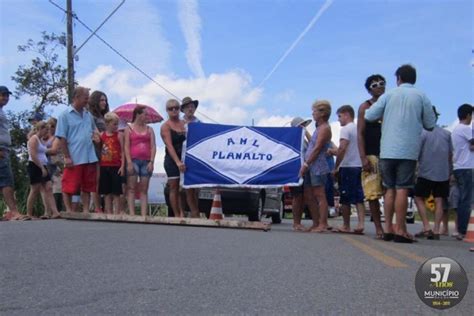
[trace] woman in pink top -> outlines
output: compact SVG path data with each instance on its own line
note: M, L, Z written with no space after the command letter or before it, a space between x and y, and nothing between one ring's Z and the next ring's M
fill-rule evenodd
M138 190L140 197L141 215L146 216L148 205L148 190L150 178L153 172L156 150L155 135L153 129L146 125L146 116L145 107L137 105L133 112L133 117L132 122L129 126L125 128L125 135L124 133L125 142L124 147L127 166L127 184L128 188L127 199L130 215L135 215L135 189L137 185L138 178L140 178L138 185Z

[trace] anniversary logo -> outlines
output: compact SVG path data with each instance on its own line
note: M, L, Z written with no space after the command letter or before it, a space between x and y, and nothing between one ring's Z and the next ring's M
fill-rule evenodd
M189 125L188 137L183 155L186 168L183 181L183 187L222 186L243 186L254 187L279 186L299 183L298 172L301 166L302 134L302 128L284 127L280 128L235 126L197 123Z
M468 281L466 273L462 266L454 260L446 257L436 257L426 261L419 269L416 275L415 282L416 291L420 299L427 305L436 309L446 309L454 306L461 302L467 290L468 285Z

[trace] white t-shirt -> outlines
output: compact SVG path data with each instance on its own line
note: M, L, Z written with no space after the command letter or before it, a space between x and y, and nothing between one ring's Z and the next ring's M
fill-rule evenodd
M454 170L461 169L474 169L474 151L470 151L470 140L473 139L473 130L471 125L467 125L460 123L453 129L451 135L454 151L453 160Z
M357 139L357 127L354 122L350 122L341 128L340 133L340 138L348 141L349 143L342 161L339 167L361 167L362 165L360 158Z

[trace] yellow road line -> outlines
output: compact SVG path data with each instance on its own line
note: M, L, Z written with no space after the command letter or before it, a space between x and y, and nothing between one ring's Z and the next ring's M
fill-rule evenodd
M404 263L394 258L389 256L378 250L373 248L366 244L352 238L348 236L340 236L340 237L353 245L372 257L388 266L396 268L406 268L409 266Z
M428 258L422 257L417 255L412 252L405 250L399 248L395 246L385 242L377 242L377 245L386 249L391 250L401 255L406 257L419 263L422 263L429 259ZM375 242L376 241L372 242L375 243Z

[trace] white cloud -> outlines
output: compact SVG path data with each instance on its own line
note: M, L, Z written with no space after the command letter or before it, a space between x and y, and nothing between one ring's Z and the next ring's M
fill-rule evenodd
M196 0L180 0L178 3L178 16L181 28L183 32L187 44L186 55L188 65L195 76L200 77L204 77L204 73L201 62L201 37L200 33L201 29L201 20L198 11L198 5Z
M235 70L220 74L211 74L207 77L184 79L163 75L156 75L154 79L181 98L189 96L200 101L197 116L205 122L215 122L223 124L250 125L249 118L259 119L255 114L263 115L263 112L256 110L251 112L261 98L262 90L252 87L250 76L242 71ZM164 106L167 99L172 98L169 94L152 82L141 85L136 84L136 74L126 71L119 71L110 66L100 65L91 73L78 81L86 86L100 87L108 96L112 108L129 101L153 105L163 115L165 115Z
M103 89L103 85L102 82L107 78L112 78L115 71L112 66L106 65L99 65L93 72L89 74L82 78L78 78L78 82L81 86L93 88L91 89L95 90L99 90Z
M290 123L293 118L294 117L288 116L277 116L271 115L273 116L264 117L259 120L255 125L258 126L264 126L281 127L285 126L286 127L290 127Z

